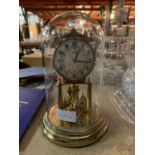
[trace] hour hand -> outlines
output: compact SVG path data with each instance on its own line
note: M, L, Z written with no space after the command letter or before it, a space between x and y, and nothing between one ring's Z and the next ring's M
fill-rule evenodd
M74 63L76 61L78 56L79 56L80 52L80 50L78 50L77 52L76 50L76 54L73 60Z
M76 54L73 60L73 62L76 61L79 54L79 52L76 52Z

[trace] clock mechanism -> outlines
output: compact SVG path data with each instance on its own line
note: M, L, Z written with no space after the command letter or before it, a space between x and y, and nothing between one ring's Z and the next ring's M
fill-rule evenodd
M80 147L91 144L98 140L107 130L107 119L105 115L100 110L96 103L94 103L92 90L93 88L93 82L90 75L94 68L96 61L96 48L94 48L90 42L96 40L81 33L73 26L70 31L64 35L60 35L62 37L56 40L59 40L55 49L52 61L47 67L47 73L46 77L48 82L50 81L50 70L52 65L58 75L58 81L54 87L56 91L52 91L52 87L48 85L47 91L47 106L48 110L45 114L43 120L43 131L46 136L53 142L60 145L68 147ZM61 20L63 16L66 20L74 19L83 17L87 23L86 17L89 18L85 14L72 12L73 13L66 13L57 17L48 25L50 26ZM56 99L51 98L56 93ZM92 23L91 19L88 20Z

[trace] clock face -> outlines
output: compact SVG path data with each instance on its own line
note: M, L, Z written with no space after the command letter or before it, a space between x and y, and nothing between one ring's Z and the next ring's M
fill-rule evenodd
M92 48L88 43L83 40L75 38L71 38L73 39L68 39L60 44L55 51L53 59L54 66L57 72L63 77L68 80L73 81L77 81L82 79L85 77L93 70L95 62L95 54Z

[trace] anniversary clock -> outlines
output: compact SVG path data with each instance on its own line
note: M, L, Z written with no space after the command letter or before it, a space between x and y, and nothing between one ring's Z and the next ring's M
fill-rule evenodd
M43 132L48 139L57 144L68 147L80 147L88 145L93 143L103 136L107 129L107 120L106 116L102 110L98 105L103 104L98 102L94 98L94 94L101 95L103 93L98 90L92 73L95 73L95 77L101 73L94 72L98 61L98 57L100 57L98 53L98 48L99 48L103 38L103 33L98 23L85 14L78 12L68 12L57 16L49 22L48 26L44 28L43 35L43 57L45 69L46 98L47 111L43 118ZM57 74L57 81L53 80L53 70L55 70ZM51 61L49 61L49 56L51 56ZM95 80L99 82L103 80Z

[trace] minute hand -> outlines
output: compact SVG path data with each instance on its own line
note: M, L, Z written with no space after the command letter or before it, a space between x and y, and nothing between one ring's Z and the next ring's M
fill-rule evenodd
M78 60L74 60L74 62L78 62L87 63L91 63L91 61Z

